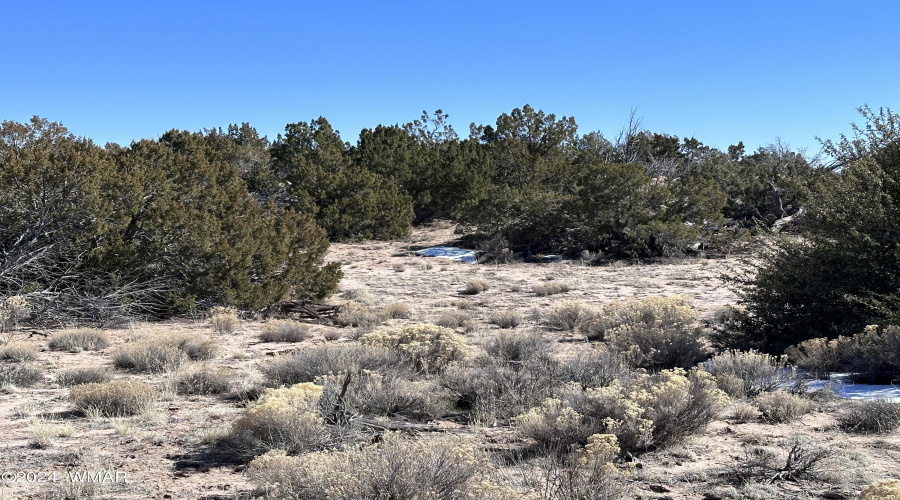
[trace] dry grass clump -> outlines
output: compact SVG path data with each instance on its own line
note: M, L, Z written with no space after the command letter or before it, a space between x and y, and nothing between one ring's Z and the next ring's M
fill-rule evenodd
M309 337L309 329L308 325L292 320L274 320L266 322L258 338L263 342L301 342Z
M557 398L546 399L540 407L531 409L514 420L520 434L535 440L542 446L551 449L585 443L592 434L615 434L623 450L633 451L671 444L699 431L716 418L728 400L727 396L717 388L711 375L695 369L689 373L677 368L653 374L644 373L636 374L624 383L616 381L606 387L583 389L571 386Z
M0 349L0 360L19 362L33 361L37 358L38 350L36 346L28 342L20 341L8 343Z
M773 391L791 379L790 374L786 369L787 358L755 352L726 351L710 359L702 364L703 369L716 376L719 383L719 387L732 397L753 397L762 392Z
M115 367L123 369L130 369L138 372L159 373L176 369L189 360L203 360L210 359L215 353L216 349L215 342L205 337L180 333L165 333L151 335L121 346L113 352L113 360Z
M485 291L489 289L489 285L487 281L481 278L475 278L466 283L465 287L462 293L469 295L475 295Z
M567 292L571 289L569 285L561 282L552 281L549 282L533 285L532 290L536 295L542 297Z
M474 303L468 300L460 299L453 302L452 303L453 306L460 310L467 310L471 309L475 307Z
M10 364L4 363L0 363L0 387L10 386L23 388L30 387L44 380L43 372L39 369L25 363Z
M384 307L383 313L386 317L394 319L408 319L411 314L409 307L402 303L392 303Z
M237 310L230 307L217 306L210 309L208 313L210 320L210 325L213 331L218 334L230 334L237 330L240 324Z
M351 288L340 291L341 296L348 301L364 304L369 304L373 302L374 298L368 290L363 288Z
M203 395L225 394L232 390L233 382L233 378L231 374L227 369L210 366L206 364L201 364L198 366L191 367L183 372L178 374L175 380L175 389L178 394Z
M103 333L95 330L90 330L82 329L57 333L50 338L48 344L51 350L62 350L70 352L80 352L86 350L102 350L109 346L109 340Z
M595 314L594 308L580 301L569 301L567 300L550 308L543 316L543 321L546 326L552 329L558 330L569 331L574 330L592 319Z
M435 324L442 327L455 329L459 328L463 329L467 333L472 331L476 328L476 323L472 315L464 311L450 311L441 314L435 322Z
M379 371L388 371L402 364L399 354L384 347L352 344L324 345L302 350L286 355L279 356L270 361L259 366L267 385L275 387L283 385L292 385L304 382L314 382L318 377L348 373L356 373L362 370Z
M489 322L497 326L502 329L509 329L517 327L522 321L522 315L516 311L512 310L504 310L502 311L496 311L492 313L489 318Z
M870 400L872 401L851 402L838 418L841 428L849 432L882 434L892 432L900 427L900 403L895 403L883 400Z
M758 415L758 410L756 406L743 402L737 402L732 406L731 411L730 418L737 423L743 423L755 421Z
M58 385L62 387L69 387L91 383L103 383L111 381L111 375L109 369L102 367L81 367L59 371L56 375L55 380Z
M150 410L159 396L157 389L145 383L131 380L101 383L92 383L80 385L71 388L69 398L78 409L85 413L94 413L102 416L113 417L142 414Z
M333 320L336 325L347 327L356 327L365 330L370 330L374 328L382 322L382 318L377 314L370 310L370 308L362 304L355 302L349 302L340 308L340 310Z
M465 358L468 353L468 347L464 339L451 329L427 323L389 328L380 328L360 338L361 344L387 348L396 352L402 357L412 363L417 370L425 372L439 371L451 363Z
M310 383L301 383L290 387L266 390L257 401L251 404L244 415L233 422L230 432L224 437L221 443L229 453L239 457L250 458L275 449L283 450L292 454L300 453L323 444L328 437L323 418L319 411L319 401L324 387Z
M603 308L603 313L595 317L592 322L597 329L612 347L625 355L635 367L645 368L651 371L678 367L688 369L709 357L701 331L696 324L699 315L684 297L675 297L651 297L639 300L628 300L609 304Z
M29 443L29 447L39 449L45 449L50 447L53 443L53 438L64 437L70 437L74 432L72 427L68 425L58 423L48 419L38 418L31 422L28 430L32 437Z
M490 490L502 489L487 474L495 468L473 445L456 436L437 436L426 439L413 440L394 433L386 433L378 444L350 448L340 451L332 450L289 456L282 451L275 451L253 459L247 470L248 477L265 491L266 498L301 500L344 500L367 499L418 500L424 499L457 500L530 498L519 495L513 496L514 491L503 497Z
M761 412L764 419L773 423L783 423L792 422L800 418L804 415L812 411L814 404L808 400L784 391L776 391L760 394L756 399L757 405Z
M861 498L864 500L900 500L900 480L896 479L889 479L885 480L882 480L870 485L863 487L861 493Z

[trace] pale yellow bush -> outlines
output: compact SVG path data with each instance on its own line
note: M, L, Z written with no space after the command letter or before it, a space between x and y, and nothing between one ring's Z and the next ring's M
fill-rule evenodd
M409 307L402 303L391 303L385 307L383 312L387 317L395 319L408 319L411 314Z
M515 498L528 499L526 495L514 496L511 488L501 486L492 480L493 466L471 443L457 436L441 436L419 439L407 439L395 433L385 433L381 442L374 445L360 446L341 451L322 451L291 457L280 451L274 451L254 459L246 470L250 480L266 490L267 498L303 500L355 500L369 498L389 498L393 500L503 500Z
M231 308L216 307L210 310L210 326L215 333L222 334L230 334L237 330L240 324L240 321L237 314L237 311Z
M361 344L385 347L395 351L412 362L417 369L423 371L439 371L451 363L465 358L468 353L468 347L464 339L451 329L425 323L413 325L389 328L380 328L360 338Z
M130 369L141 372L158 373L176 369L189 360L204 360L212 358L217 350L215 342L203 336L172 332L152 334L121 346L116 349L112 354L114 365L119 368Z
M565 283L552 281L545 283L537 284L532 286L532 291L538 296L542 297L567 292L570 290L570 286Z
M272 320L265 324L259 337L262 342L300 342L309 337L309 327L305 324L292 320Z
M900 480L896 479L886 479L862 488L861 497L866 500L900 500Z
M574 385L563 391L559 399L547 400L540 408L534 408L514 421L520 433L545 445L583 444L591 434L615 434L622 449L631 451L669 444L701 430L716 417L728 402L728 397L717 388L711 374L698 370L687 373L679 368L652 374L639 374L623 382L614 380L609 386L584 389Z
M231 432L224 438L222 444L233 454L246 457L252 457L273 449L280 449L292 453L302 452L322 444L327 438L327 431L324 426L324 421L318 409L318 402L324 387L310 383L300 383L286 388L268 389L247 409L246 413L232 424Z
M687 369L707 358L708 354L697 323L699 316L686 297L676 296L672 297L653 297L615 302L604 306L602 312L591 321L592 336L604 338L609 344L629 358L634 366L654 370L679 367Z
M475 278L466 283L463 293L470 295L478 294L485 291L489 289L489 285L487 281L481 278Z
M581 327L592 320L596 313L595 309L581 301L567 300L550 308L544 315L543 320L544 324L550 328L558 330L574 330Z

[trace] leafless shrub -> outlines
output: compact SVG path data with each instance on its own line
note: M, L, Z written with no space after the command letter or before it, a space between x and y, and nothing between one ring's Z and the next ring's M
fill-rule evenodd
M230 334L237 330L240 324L236 309L230 308L216 307L210 310L210 325L213 331L218 334Z
M521 314L513 310L505 310L503 311L497 311L490 314L489 321L490 323L498 326L502 329L509 329L517 327L522 322L522 318Z
M567 292L571 289L569 285L565 283L553 281L537 284L532 286L532 291L538 296L542 297Z
M465 287L462 293L469 295L475 295L490 289L487 281L481 278L475 278L466 283Z
M385 307L383 312L385 316L395 319L408 319L411 314L409 307L404 304L400 303L392 303Z
M491 338L485 343L484 348L488 355L503 362L525 362L537 360L550 360L551 344L539 333L533 332L524 334L501 333Z
M439 418L448 413L452 406L453 401L448 391L437 384L434 380L418 377L412 372L404 370L396 370L386 374L366 370L352 376L345 397L345 403L349 410L368 416L382 417L399 417L427 421ZM343 381L343 375L322 377L326 384L326 392L330 386L337 392Z
M309 337L309 329L308 325L292 320L274 320L266 322L258 338L263 342L301 342Z
M0 349L0 360L19 362L33 361L37 359L38 351L37 346L28 342L18 341L8 343Z
M55 380L58 385L62 387L69 387L91 383L103 383L111 381L111 374L107 368L97 367L82 367L59 371L56 375Z
M755 421L758 415L758 409L753 405L743 402L736 402L731 409L731 419L738 423L743 423Z
M75 386L70 389L70 399L78 409L84 412L95 412L101 416L114 417L141 414L151 409L159 395L155 388L145 383L130 380L101 383L92 383Z
M471 309L476 306L473 302L463 299L454 301L452 304L458 309L461 310L466 310Z
M78 330L61 332L54 335L50 338L48 344L51 349L72 352L79 352L85 350L102 350L109 346L109 340L101 331L82 329Z
M797 367L808 371L818 378L827 378L830 372L834 372L839 370L841 365L836 340L830 340L823 338L816 338L802 342L798 345L789 347L785 352Z
M772 483L778 481L795 481L818 478L822 473L826 472L835 455L835 451L829 447L820 445L806 435L796 435L789 438L775 449L763 447L749 447L745 449L745 455L744 459L730 467L730 475L740 483L746 484L762 480Z
M813 410L814 404L808 400L794 395L784 391L776 391L760 394L756 399L757 405L762 413L763 418L769 422L778 423L784 423L794 421Z
M872 401L851 402L848 407L844 409L839 418L840 425L845 431L860 433L872 433L879 434L888 433L900 428L900 404L883 400L870 400Z

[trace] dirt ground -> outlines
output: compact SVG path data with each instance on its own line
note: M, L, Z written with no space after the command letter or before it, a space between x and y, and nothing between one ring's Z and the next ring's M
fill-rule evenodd
M112 345L104 350L73 353L49 350L46 337L56 332L19 329L11 340L32 343L40 349L36 363L46 378L32 388L6 388L0 395L0 500L29 498L210 499L248 498L253 488L243 474L244 466L210 457L204 440L224 428L244 412L244 403L217 396L180 396L171 389L175 372L158 375L137 374L113 368L111 352L127 340L154 332L177 331L216 338L218 351L211 363L230 371L247 384L261 377L254 367L275 354L325 343L326 334L351 336L352 330L313 324L311 338L299 343L263 343L256 338L264 323L246 320L234 334L215 334L204 317L155 323L136 323L106 331ZM567 299L599 304L630 297L683 295L690 298L702 317L711 317L719 307L735 302L735 294L722 284L721 276L740 265L737 259L688 259L663 263L590 266L578 261L476 265L416 256L414 250L454 241L453 225L439 222L416 230L404 241L333 244L326 259L341 262L344 274L339 293L329 300L338 305L352 299L374 308L400 302L412 309L410 319L390 320L391 324L435 321L442 313L457 310L457 301L468 300L478 327L466 334L466 340L475 347L499 331L486 320L493 311L513 309L526 318L518 331L538 330L557 342L557 355L567 355L589 347L569 334L545 330L536 320L542 311ZM777 498L856 498L861 486L883 478L900 477L900 435L850 435L837 430L834 419L843 402L820 402L814 412L791 424L768 424L756 419L741 424L727 411L703 433L675 446L636 457L626 477L635 498L658 499ZM116 379L139 379L162 388L163 398L149 414L124 418L86 418L68 400L68 390L54 384L55 375L61 370L80 366L108 366ZM800 482L772 480L772 484L730 485L722 479L746 461L750 449L762 446L783 454L796 436L832 447L834 456L821 480ZM101 471L111 479L101 486L69 481L68 473ZM548 281L566 283L570 291L540 298L531 287ZM472 428L473 439L503 439L508 429ZM482 277L490 288L474 296L461 293L468 281ZM50 432L54 435L44 446L35 445L35 432Z

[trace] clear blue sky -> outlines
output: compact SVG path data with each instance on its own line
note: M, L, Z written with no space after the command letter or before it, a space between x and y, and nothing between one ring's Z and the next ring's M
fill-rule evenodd
M900 108L900 2L769 1L467 2L288 2L170 1L60 2L0 0L0 28L6 47L0 60L0 119L23 121L35 114L65 124L72 131L103 144L158 136L170 128L197 130L247 121L271 139L289 123L325 116L347 141L355 143L359 129L414 120L424 110L443 109L461 136L468 136L468 123L492 124L498 115L526 104L561 116L575 116L581 133L598 130L610 138L624 125L633 107L648 130L693 137L721 149L742 139L750 150L780 138L794 148L819 149L814 137L834 138L859 119L855 109L862 104Z

